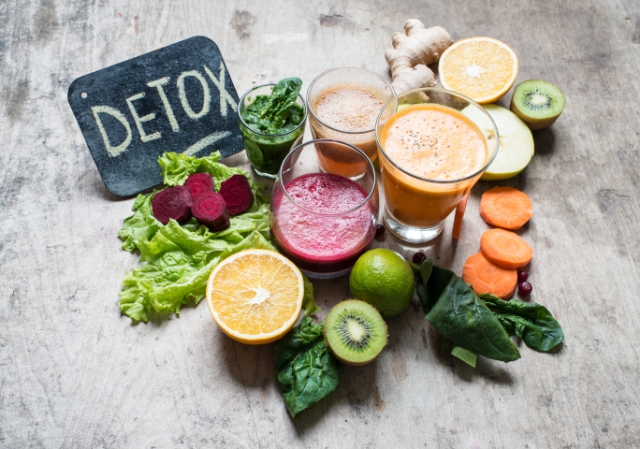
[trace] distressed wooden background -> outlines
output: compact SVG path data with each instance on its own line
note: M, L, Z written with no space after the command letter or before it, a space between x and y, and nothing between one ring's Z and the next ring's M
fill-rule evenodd
M3 0L0 4L0 354L0 448L176 448L218 447L241 448L565 448L640 448L640 272L640 159L640 3L634 0L536 1L527 0L383 1L379 0L263 1L122 1ZM481 359L475 371L450 356L451 344L436 336L416 304L389 322L390 345L374 363L360 368L344 367L337 391L293 421L286 412L275 382L274 346L248 347L220 334L204 305L184 308L180 318L134 325L119 313L117 303L122 275L138 265L138 257L122 251L116 235L134 200L121 200L107 193L65 98L68 85L77 77L193 35L207 35L220 46L239 94L256 84L298 74L307 85L321 70L349 64L388 74L383 55L392 35L410 16L447 29L455 38L490 35L511 45L520 57L519 81L537 77L557 83L568 97L565 112L552 128L535 133L536 155L525 172L504 184L525 190L533 200L536 214L522 234L536 251L532 267L533 299L547 306L562 324L567 338L562 348L549 356L522 347L522 359L509 365ZM443 236L424 250L459 273L466 257L477 251L480 234L489 227L477 215L479 195L494 183L479 183L469 203L462 240L452 245L449 222ZM322 318L330 306L349 295L346 279L315 283ZM415 248L403 247L389 237L375 243L412 254ZM243 153L229 163L247 166Z

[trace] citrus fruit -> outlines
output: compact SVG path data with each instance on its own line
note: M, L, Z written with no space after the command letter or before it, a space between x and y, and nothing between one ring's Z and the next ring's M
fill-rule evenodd
M280 338L291 329L300 314L304 290L302 273L289 259L274 251L259 249L248 249L230 256L219 263L209 276L206 293L207 304L214 320L225 334L238 341L249 344L262 344L271 342Z
M473 37L458 41L448 48L442 55L439 62L439 74L441 83L444 88L458 92L468 96L480 104L491 103L497 101L511 88L518 74L518 60L514 51L504 43L496 39L485 37Z
M353 296L374 306L384 318L389 318L400 314L408 305L413 295L414 287L414 275L409 263L393 251L381 248L366 251L356 262L351 272L349 282L351 292Z

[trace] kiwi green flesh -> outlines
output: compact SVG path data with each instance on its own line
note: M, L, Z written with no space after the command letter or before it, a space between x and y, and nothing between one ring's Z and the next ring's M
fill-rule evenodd
M511 110L519 116L532 130L541 129L551 125L563 111L565 104L565 98L561 91L554 85L545 81L539 80L529 80L519 84L516 88L513 95L511 103Z
M379 312L370 304L357 300L346 300L334 306L325 319L324 327L325 341L335 356L344 363L355 365L362 365L368 363L377 357L387 343L387 326Z

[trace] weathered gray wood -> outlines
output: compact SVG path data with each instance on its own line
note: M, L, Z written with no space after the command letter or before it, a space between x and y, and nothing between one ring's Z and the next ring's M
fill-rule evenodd
M437 1L269 2L161 2L7 1L0 2L0 347L0 448L239 447L568 448L631 448L640 446L640 357L637 341L640 331L640 236L640 111L640 4L636 1ZM114 198L104 187L65 99L67 88L74 78L193 35L207 35L219 45L239 93L254 85L298 74L307 85L317 73L337 65L358 65L387 74L383 53L392 35L411 16L445 27L455 39L477 35L490 35L511 44L520 57L519 81L539 77L557 83L567 95L567 110L552 128L535 133L536 155L524 174L504 184L524 189L534 201L535 215L523 234L536 251L532 267L533 299L547 306L562 323L567 338L562 348L550 356L522 347L523 359L507 365L481 359L475 371L450 357L451 345L435 335L416 305L389 322L390 344L375 363L361 368L344 367L337 391L292 422L287 414L275 383L273 345L249 348L220 334L204 305L184 308L180 318L134 326L116 307L122 276L139 264L137 257L120 250L116 234L133 201ZM462 240L452 245L450 221L443 236L425 250L459 273L466 258L477 251L480 234L488 227L477 215L479 195L495 184L480 183L469 202ZM332 304L349 296L347 279L315 283L323 316ZM387 238L379 244L410 253L416 250ZM246 167L244 154L230 161Z

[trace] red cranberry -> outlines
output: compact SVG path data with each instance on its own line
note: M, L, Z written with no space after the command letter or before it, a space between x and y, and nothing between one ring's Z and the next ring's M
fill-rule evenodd
M381 236L385 233L386 229L384 225L380 224L378 224L376 228L375 236L377 237Z
M528 277L529 277L529 273L523 270L519 270L517 274L517 278L519 283L527 281Z
M524 282L520 282L518 285L518 290L521 295L528 296L532 293L532 286L529 282L525 281Z
M418 253L415 253L412 259L413 263L420 264L426 257L426 255L425 254L421 252L416 252Z

